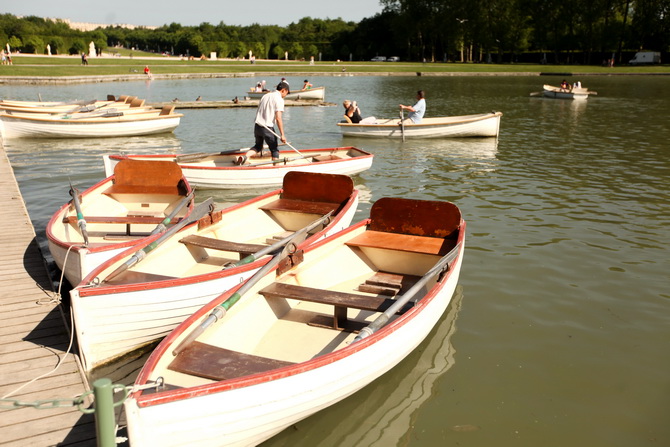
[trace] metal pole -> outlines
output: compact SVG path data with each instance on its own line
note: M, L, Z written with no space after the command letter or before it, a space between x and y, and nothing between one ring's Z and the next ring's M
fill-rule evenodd
M111 380L107 378L103 378L96 380L93 384L96 431L97 443L98 447L116 447L114 406L112 384Z

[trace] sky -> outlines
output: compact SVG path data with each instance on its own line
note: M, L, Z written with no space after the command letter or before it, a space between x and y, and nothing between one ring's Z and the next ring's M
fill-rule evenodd
M285 26L304 17L324 19L340 19L357 22L381 12L382 8L378 0L313 0L309 1L287 0L252 0L248 2L236 0L115 0L109 1L69 0L62 2L50 0L21 0L19 1L6 1L4 6L0 6L0 13L7 13L19 16L31 16L67 19L74 22L84 22L106 24L130 24L144 26L160 26L174 22L187 26L192 26L207 22L216 25L223 21L227 25L249 25L253 24Z

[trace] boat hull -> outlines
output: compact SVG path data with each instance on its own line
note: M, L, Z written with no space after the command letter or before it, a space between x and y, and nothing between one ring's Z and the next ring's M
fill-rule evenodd
M254 187L268 187L281 185L286 174L293 171L330 174L355 175L370 168L373 161L373 154L354 148L330 148L328 149L312 149L300 151L307 156L318 154L327 154L339 151L352 154L345 158L314 162L307 162L303 159L285 164L281 163L277 165L267 164L261 167L243 166L233 166L231 157L220 163L216 161L201 164L181 162L179 164L190 184L198 188L213 189L230 189ZM110 172L119 161L126 157L137 159L153 159L176 160L176 155L154 155L150 156L130 155L103 155L105 172ZM291 151L280 151L280 158L296 158L297 154Z
M247 446L256 445L295 423L353 394L390 370L410 354L428 335L448 307L458 282L464 249L465 223L461 220L457 244L454 249L456 257L440 280L425 289L425 295L409 310L366 338L356 342L341 340L352 335L345 333L333 344L343 346L339 349L332 347L306 360L261 373L246 375L217 382L201 381L179 388L158 389L156 393L135 392L125 403L130 440L133 445L152 443L168 446ZM156 349L140 374L135 385L144 385L156 380L168 363L173 362L172 351L206 316L214 307L219 306L227 297L219 297L188 320ZM364 221L304 250L304 271L300 265L282 275L311 283L306 274L325 256L331 259L342 255L341 246L360 234L369 221ZM257 315L264 303L256 305L252 297L239 306L249 306L243 310L234 307L218 327L227 324L238 327L233 320L246 312L250 315ZM183 371L174 369L169 373L177 376L166 377L166 385L175 384L171 380L182 378ZM253 286L260 290L275 279L272 271L264 283ZM258 346L241 336L238 344ZM277 353L291 350L275 343ZM209 340L220 339L221 333L214 333ZM301 344L309 345L309 339L301 338Z
M485 137L498 137L502 112L492 112L494 113L436 118L425 118L419 125L405 122L403 130L399 123L399 119L382 120L374 124L337 123L343 136L354 137L386 138L442 138Z
M181 115L172 115L160 116L153 114L147 117L140 117L139 115L113 118L83 119L79 120L67 119L55 119L20 117L4 114L0 114L0 129L3 138L90 138L135 136L157 134L171 132L180 124Z

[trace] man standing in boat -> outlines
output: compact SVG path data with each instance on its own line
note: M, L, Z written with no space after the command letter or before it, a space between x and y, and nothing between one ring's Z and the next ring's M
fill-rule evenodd
M420 123L424 115L426 110L426 106L425 95L423 90L419 90L417 93L417 102L413 106L409 106L400 104L399 106L401 110L408 110L409 112L408 119L412 121L415 125Z
M266 94L260 100L255 120L254 128L255 144L246 154L237 158L236 164L241 165L245 163L247 159L256 154L261 154L264 142L268 145L273 160L279 160L279 155L277 135L274 130L275 121L279 131L279 137L282 143L286 143L282 116L284 109L284 99L289 91L289 85L285 82L280 82L277 86L277 91Z

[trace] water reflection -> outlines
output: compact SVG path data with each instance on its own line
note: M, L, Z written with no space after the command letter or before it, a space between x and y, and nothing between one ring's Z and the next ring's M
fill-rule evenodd
M407 358L384 376L358 392L353 396L298 423L261 445L265 447L308 445L324 447L333 446L385 447L399 445L401 439L406 439L414 429L414 420L423 407L436 397L435 383L455 364L455 350L450 340L456 331L456 321L463 297L463 288L458 286L446 313L426 340Z

